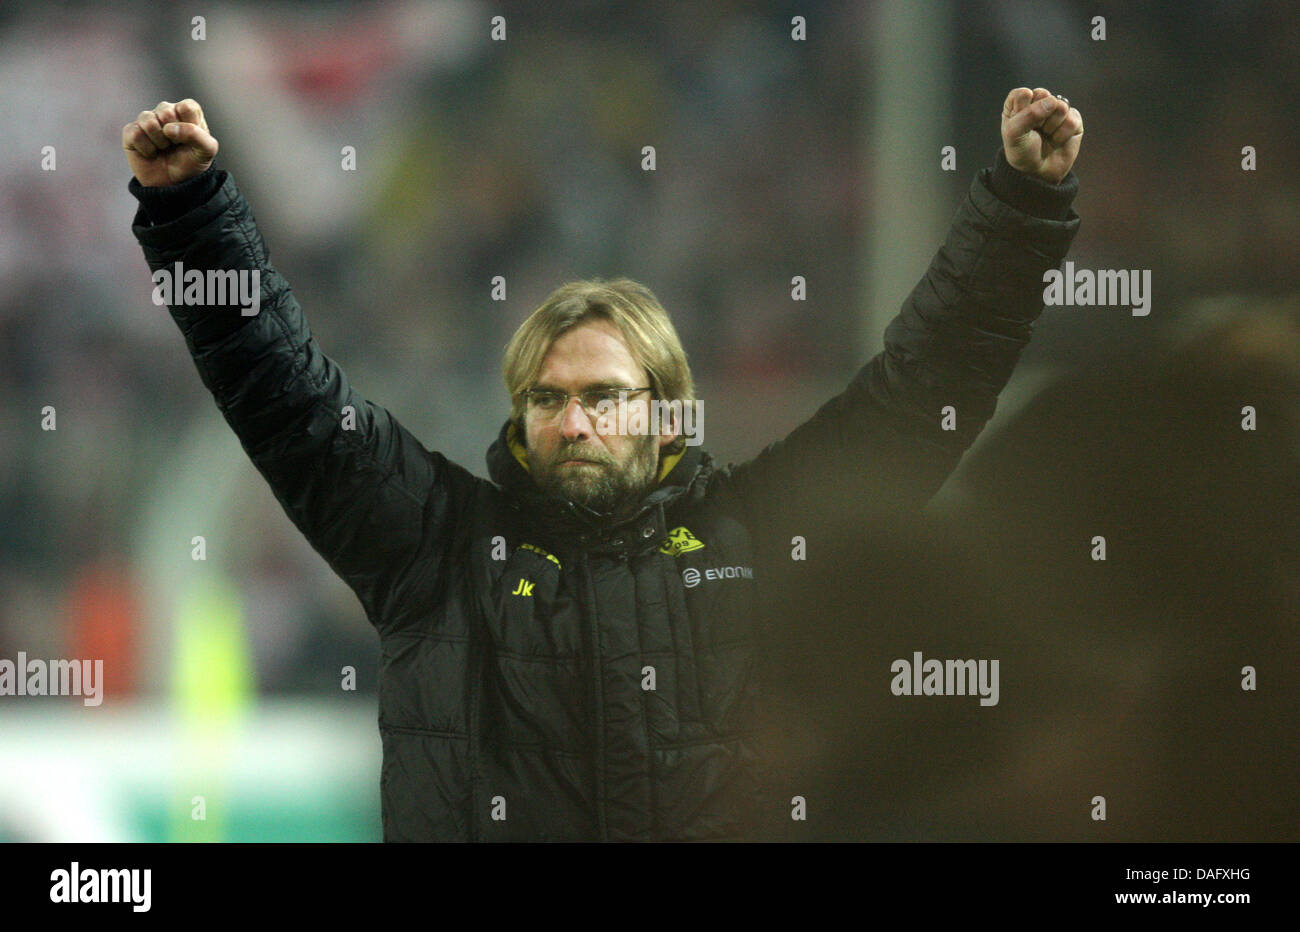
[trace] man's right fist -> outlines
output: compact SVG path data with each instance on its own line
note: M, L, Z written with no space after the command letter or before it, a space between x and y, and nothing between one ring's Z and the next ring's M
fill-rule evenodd
M134 121L123 128L123 145L131 171L141 185L147 187L175 185L202 173L210 167L218 150L218 142L210 133L200 105L191 98L177 103L162 101L151 111L142 111Z

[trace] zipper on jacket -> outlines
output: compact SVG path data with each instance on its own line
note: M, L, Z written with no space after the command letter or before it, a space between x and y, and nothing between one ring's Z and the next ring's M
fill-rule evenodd
M590 626L590 639L594 690L595 752L594 759L595 797L598 831L600 841L608 841L604 797L604 776L605 736L604 731L602 665L600 659L599 640L594 581L589 565L587 553L583 552L579 560L583 569Z

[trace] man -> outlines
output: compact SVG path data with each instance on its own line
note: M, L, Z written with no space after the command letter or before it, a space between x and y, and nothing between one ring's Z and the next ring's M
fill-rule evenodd
M1044 89L1017 88L1005 100L998 164L976 176L946 243L884 337L886 348L805 424L743 465L720 467L686 436L681 415L640 431L625 429L658 402L689 403L695 396L685 356L667 315L647 289L626 280L571 283L557 290L516 332L504 360L512 411L488 453L489 482L425 448L383 409L365 400L317 345L286 282L270 264L264 242L230 174L211 167L218 148L196 101L163 102L124 127L123 142L141 207L132 228L157 279L197 269L205 282L255 274L261 303L241 307L227 295L174 293L168 302L205 385L295 525L356 593L381 640L382 821L385 840L717 840L741 838L755 821L787 818L789 802L768 798L750 727L759 693L759 584L774 555L814 529L809 510L838 478L891 477L876 489L919 506L936 491L989 417L1041 310L1042 273L1060 264L1080 222L1069 205L1078 187L1071 170L1083 134L1080 114ZM956 430L944 428L945 405L956 411Z

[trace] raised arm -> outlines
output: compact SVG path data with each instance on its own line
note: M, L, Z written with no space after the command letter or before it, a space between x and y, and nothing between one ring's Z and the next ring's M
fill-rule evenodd
M1007 96L1002 115L1002 145L993 168L979 172L958 211L946 240L884 334L884 350L867 362L841 393L827 402L806 422L747 462L721 470L713 486L717 498L767 524L775 534L806 533L818 516L829 517L849 505L919 508L937 491L991 416L1042 309L1043 274L1061 263L1080 223L1070 205L1079 183L1070 172L1083 130L1080 114L1043 89L1018 88Z
M168 304L206 387L293 523L357 594L372 622L381 628L395 622L407 569L418 561L433 564L433 580L458 517L472 494L475 477L438 453L428 451L384 409L359 396L336 363L321 351L286 280L275 270L248 205L228 173L211 167L218 147L195 100L163 102L123 128L123 143L134 177L129 187L142 203L132 227L155 277L154 302Z

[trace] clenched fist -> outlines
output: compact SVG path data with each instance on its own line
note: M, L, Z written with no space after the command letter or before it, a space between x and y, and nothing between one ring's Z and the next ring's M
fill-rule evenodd
M162 101L151 111L142 111L134 121L123 128L123 145L131 171L141 186L150 187L174 185L200 174L210 167L218 150L218 142L210 133L200 105L191 98L177 103Z
M1012 167L1025 174L1036 176L1052 183L1058 183L1068 174L1079 152L1083 131L1083 122L1080 112L1042 88L1031 89L1022 87L1011 91L1005 101L1002 113L1001 130L1005 156Z

